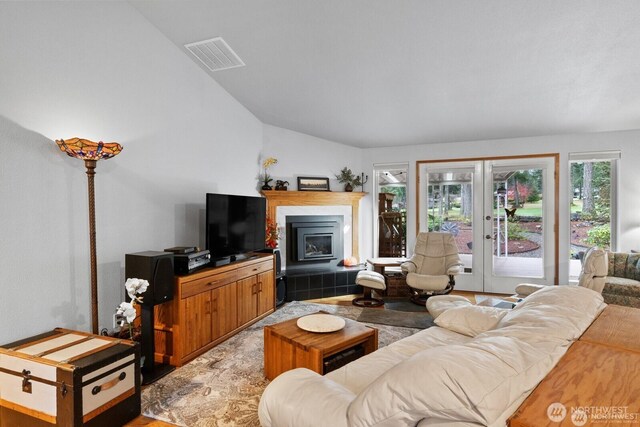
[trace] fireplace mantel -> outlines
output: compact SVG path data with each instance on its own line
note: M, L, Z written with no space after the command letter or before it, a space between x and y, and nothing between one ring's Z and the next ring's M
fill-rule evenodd
M267 213L269 218L275 219L277 206L341 206L346 205L352 207L352 255L359 260L359 207L360 199L368 193L362 192L336 192L314 191L273 191L261 191L267 200Z

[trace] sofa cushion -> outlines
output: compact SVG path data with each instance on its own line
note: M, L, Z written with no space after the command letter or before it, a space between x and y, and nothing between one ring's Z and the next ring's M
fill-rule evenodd
M604 288L603 293L624 295L640 297L640 281L635 280L626 278L611 276L607 276Z
M391 369L375 381L355 399L348 409L348 416L351 426L413 426L424 418L475 423L482 425L491 425L504 412L504 408L528 393L548 372L564 353L569 344L544 346L534 346L516 338L505 336L475 339L465 344L444 346L425 350Z
M355 394L359 393L380 376L397 364L426 349L453 344L459 344L471 341L469 337L438 327L431 327L375 351L325 375L325 377L343 386ZM385 333L381 329L378 333Z
M613 294L603 293L604 300L607 304L611 304L624 306L636 308L640 308L640 296L633 296Z
M435 319L436 325L454 332L473 337L483 332L493 329L506 314L508 310L499 308L473 305L468 305L451 308L447 310Z
M462 296L456 295L438 295L429 298L426 303L426 307L429 313L434 319L436 318L445 311L452 308L462 306L468 306L472 304L468 299Z
M504 332L531 342L551 338L563 341L572 341L577 339L606 305L601 294L587 288L576 286L564 285L566 286L549 286L527 297L513 309L509 311L498 324L497 328L510 328ZM492 334L492 330L482 335Z
M613 276L627 278L635 280L640 280L640 253L613 252L609 254L608 276Z

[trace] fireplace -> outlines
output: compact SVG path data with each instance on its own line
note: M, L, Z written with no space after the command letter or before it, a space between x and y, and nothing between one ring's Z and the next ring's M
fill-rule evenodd
M366 193L356 192L339 192L293 191L263 191L264 195L267 199L268 214L270 218L275 218L278 224L283 225L280 243L283 269L286 279L286 301L300 301L312 299L331 297L338 295L361 294L363 289L354 283L358 272L364 266L346 267L342 266L344 256L353 256L359 259L359 202ZM322 215L326 219L312 218L311 222L338 221L337 234L332 243L333 256L326 258L298 262L297 239L291 228L291 222L310 222L308 216L316 217Z
M327 269L334 268L341 264L344 256L343 217L335 215L307 215L303 216L287 216L286 222L287 232L287 271Z
M296 240L296 261L305 262L336 259L335 252L337 252L336 243L337 238L336 234L337 222L333 221L327 222L318 222L292 223L292 227Z

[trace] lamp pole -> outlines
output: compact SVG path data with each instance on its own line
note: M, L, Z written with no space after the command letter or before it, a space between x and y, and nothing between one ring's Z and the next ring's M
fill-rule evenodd
M92 331L95 335L99 333L98 318L98 298L97 275L96 233L95 208L95 196L94 183L95 171L97 160L85 160L85 167L87 168L88 188L89 218L90 257L91 283L91 309Z
M95 197L94 182L96 165L98 160L105 160L114 157L122 151L122 146L117 143L94 142L89 140L75 137L67 140L60 139L55 141L61 151L65 152L68 156L79 159L84 160L88 182L89 224L90 252L90 276L91 321L92 331L95 335L99 333L98 305L97 271L96 238L95 203Z

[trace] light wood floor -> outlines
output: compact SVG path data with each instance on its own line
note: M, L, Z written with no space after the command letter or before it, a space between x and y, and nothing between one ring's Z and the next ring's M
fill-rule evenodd
M314 303L338 305L344 305L348 306L352 305L351 300L360 295L345 295L341 296L304 301ZM154 427L172 427L175 425L142 416L138 417L126 425L128 427L149 426ZM476 296L487 297L505 297L505 295L500 294L478 293L462 291L454 291L452 294L463 296L469 299L473 304L477 303ZM384 309L383 305L377 309Z

